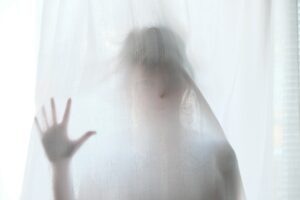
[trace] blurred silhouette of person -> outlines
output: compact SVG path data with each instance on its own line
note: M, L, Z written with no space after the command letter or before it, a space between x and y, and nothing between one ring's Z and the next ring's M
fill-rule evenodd
M128 190L132 190L132 196L122 198L122 200L128 199L135 200L141 199L222 200L245 200L244 193L237 161L234 151L228 142L219 123L199 89L188 72L189 64L185 54L185 47L179 36L166 27L151 27L131 31L128 35L120 52L120 61L126 69L124 86L134 111L134 118L136 124L133 130L138 143L137 150L141 152L147 152L148 157L152 159L148 167L138 174L141 183L146 184L135 187L128 186ZM35 118L37 127L41 134L42 142L45 152L53 168L53 188L55 200L72 200L76 199L72 184L70 172L70 162L74 154L85 142L89 138L97 132L88 130L80 139L74 141L69 139L67 130L71 106L71 99L68 100L62 122L57 122L56 109L53 97L51 101L52 117L52 124L50 124L44 106L42 110L46 128L41 128L38 118ZM191 93L195 94L197 102L202 105L200 111L210 122L212 132L204 133L188 130L183 127L180 116L182 105L188 102L186 97ZM121 180L135 185L139 185L132 180ZM151 188L144 193L143 187ZM132 177L136 171L132 170ZM162 173L160 169L166 169Z

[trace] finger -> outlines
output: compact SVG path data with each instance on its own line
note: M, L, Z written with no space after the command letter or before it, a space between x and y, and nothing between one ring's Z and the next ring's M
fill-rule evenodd
M42 110L42 111L45 123L47 128L49 128L48 120L47 117L45 108L43 105Z
M67 102L66 108L65 111L63 118L62 124L67 125L67 124L69 120L70 111L72 100L71 102L71 98L69 98Z
M35 123L38 130L41 135L43 132L40 125L38 120L36 116L34 119L35 119Z
M94 131L89 131L87 132L80 138L76 141L75 142L74 148L73 152L76 152L82 145L83 144L87 141L87 138L88 140L91 136L96 134L96 132Z
M56 124L57 124L56 109L55 102L53 98L51 98L51 102L52 116L54 126Z

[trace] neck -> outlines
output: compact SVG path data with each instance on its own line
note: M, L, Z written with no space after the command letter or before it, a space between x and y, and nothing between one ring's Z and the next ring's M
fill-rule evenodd
M158 110L156 111L150 110L146 111L142 111L136 114L136 120L137 128L140 129L140 128L148 130L166 130L164 131L171 130L178 130L178 129L181 125L180 123L179 110Z
M177 145L180 141L181 131L182 129L179 116L179 112L161 111L150 111L148 112L142 112L147 114L145 114L136 116L135 136L140 147L144 149L155 149L159 150L167 148L172 148L173 145Z

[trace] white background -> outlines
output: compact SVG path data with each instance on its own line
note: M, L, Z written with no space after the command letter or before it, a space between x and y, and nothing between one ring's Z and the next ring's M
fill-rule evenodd
M34 96L38 46L37 9L36 0L0 0L0 95L0 187L0 200L10 200L19 199L26 161L27 151L29 139L34 113Z

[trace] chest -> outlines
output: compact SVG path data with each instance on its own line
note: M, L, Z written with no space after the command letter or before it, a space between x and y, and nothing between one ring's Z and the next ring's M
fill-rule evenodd
M97 172L91 176L85 177L82 181L82 186L79 192L79 199L84 199L129 200L151 200L155 199L160 200L200 200L221 199L222 194L222 178L219 172L212 150L208 148L199 148L199 146L185 145L184 148L180 147L181 148L148 151L147 153L129 152L123 148L108 156L103 156L101 161L97 168Z

